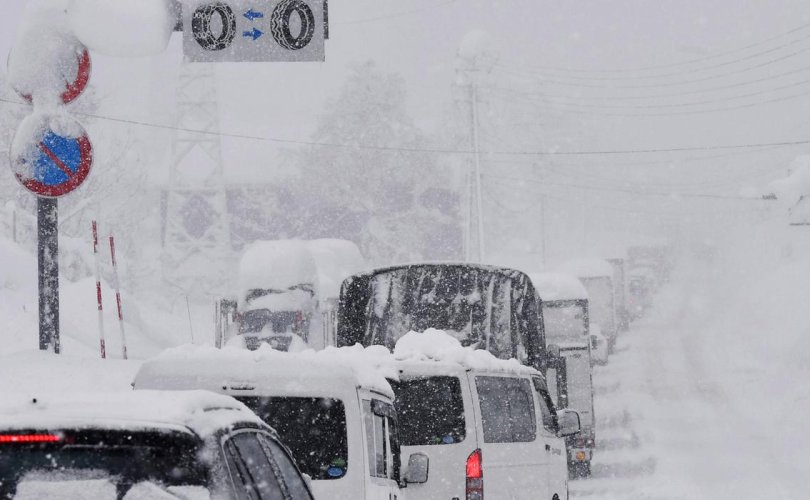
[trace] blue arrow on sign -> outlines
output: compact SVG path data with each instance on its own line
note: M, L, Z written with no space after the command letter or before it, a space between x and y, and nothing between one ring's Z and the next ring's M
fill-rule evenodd
M245 37L252 38L254 41L263 35L263 32L258 29L254 27L252 31L247 31L243 32L243 36Z
M256 19L263 18L264 14L262 12L258 12L254 11L252 8L243 14L248 20L252 21Z

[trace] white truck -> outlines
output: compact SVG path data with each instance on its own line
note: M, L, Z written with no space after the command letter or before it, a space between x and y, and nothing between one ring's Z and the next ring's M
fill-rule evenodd
M569 408L578 412L581 420L581 433L566 438L569 474L573 477L586 477L590 475L590 466L595 447L594 392L592 378L593 354L597 353L607 361L607 342L603 336L589 333L589 313L587 292L582 284L575 276L555 273L540 273L530 275L541 304L547 343L558 346L560 355L547 371L548 387L555 404L561 408Z
M608 341L609 351L613 351L619 332L619 320L618 316L614 272L614 268L607 261L600 259L584 259L569 261L559 267L558 271L576 276L582 283L587 290L589 301L589 318L592 332L598 328Z
M343 279L363 269L364 261L358 247L350 241L333 239L313 240L283 240L255 242L246 249L239 263L237 299L226 299L220 302L217 317L218 344L240 345L253 350L266 343L279 350L294 351L309 347L319 349L335 344L334 337L337 299Z

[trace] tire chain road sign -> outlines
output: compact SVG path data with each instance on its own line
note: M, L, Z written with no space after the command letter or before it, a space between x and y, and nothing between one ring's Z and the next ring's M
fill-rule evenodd
M266 62L325 61L326 11L327 0L187 0L183 5L183 37L184 55L189 62Z

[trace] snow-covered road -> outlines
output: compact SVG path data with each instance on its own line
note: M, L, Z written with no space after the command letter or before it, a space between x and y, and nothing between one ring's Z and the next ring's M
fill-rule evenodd
M808 499L810 487L805 451L810 442L807 412L810 395L807 386L807 368L781 349L772 349L773 339L781 332L755 328L727 315L746 317L745 304L734 304L737 291L728 289L724 297L718 295L728 282L713 279L710 270L692 267L690 273L678 277L677 282L691 285L669 285L657 299L658 306L647 319L638 322L618 341L617 352L606 367L597 368L595 374L598 447L591 480L571 481L572 498L624 499L635 498L673 499L694 498L717 499Z

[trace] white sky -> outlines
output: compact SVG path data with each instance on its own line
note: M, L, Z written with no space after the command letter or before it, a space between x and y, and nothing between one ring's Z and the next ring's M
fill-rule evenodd
M327 43L327 63L294 64L224 64L217 67L222 131L307 140L325 100L336 93L352 63L373 60L382 68L403 74L408 84L410 112L429 132L451 101L455 57L462 36L473 30L486 30L494 39L503 65L600 70L628 69L680 62L736 49L776 36L810 22L810 4L805 0L656 0L571 0L330 0L331 39ZM807 97L718 113L647 117L612 117L580 111L559 124L547 123L549 135L568 139L559 149L627 149L769 142L804 138L810 130ZM736 192L741 185L761 183L784 171L786 163L804 149L797 147L736 154L726 152L563 158L555 168L563 172L557 181L573 182L580 177L592 183L649 190L675 183L690 192ZM166 54L151 59L123 60L95 56L92 82L102 98L102 114L171 124L172 77L181 59L179 40L175 39ZM689 86L665 86L652 92L693 92L662 103L722 99L795 82L795 78L705 94L697 92L705 86L729 85L808 66L809 54L753 71ZM284 168L277 161L278 147L274 144L229 140L223 143L229 180L269 179ZM631 194L570 191L595 203L619 203L622 210L646 210L651 203L664 207L669 201L635 197ZM9 51L24 0L0 0L0 55ZM633 97L643 91L631 89L593 89L562 86L538 87L560 95ZM805 86L729 103L753 101L799 93ZM647 81L665 84L695 77L689 72ZM720 156L709 161L666 164L683 158ZM170 137L166 132L150 131L148 136L167 145ZM537 74L525 69L517 71L525 77Z

